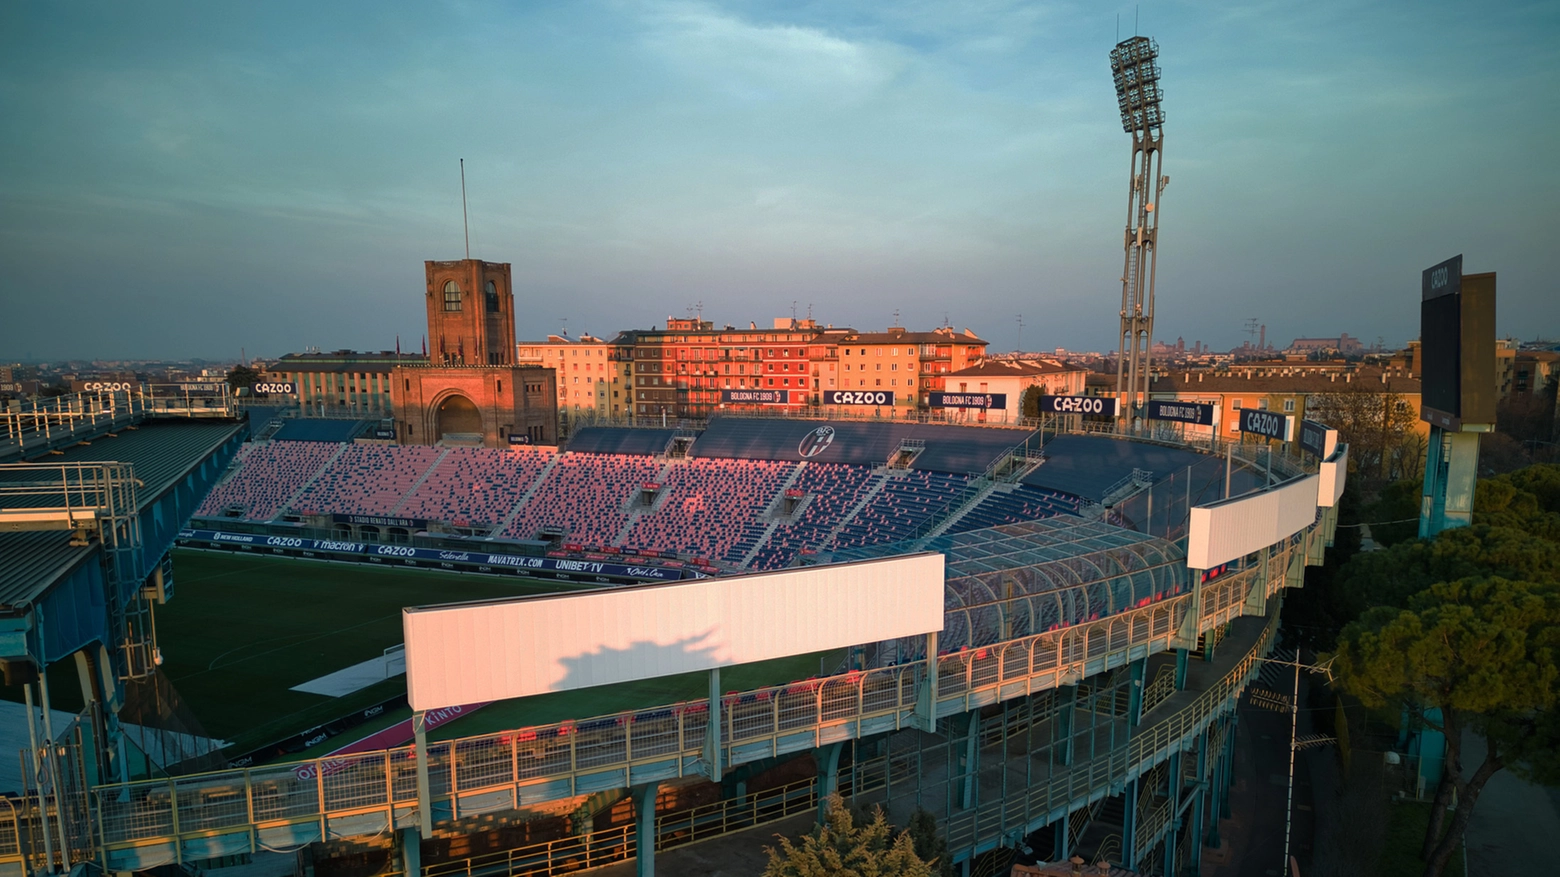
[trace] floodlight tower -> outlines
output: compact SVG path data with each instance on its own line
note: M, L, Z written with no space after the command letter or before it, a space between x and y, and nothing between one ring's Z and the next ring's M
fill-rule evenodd
M1162 174L1163 119L1157 43L1147 37L1135 36L1117 44L1109 54L1123 128L1132 137L1131 168L1127 223L1124 236L1124 259L1120 343L1118 347L1118 380L1119 416L1128 422L1142 411L1148 400L1154 309L1154 284L1160 195L1170 179Z

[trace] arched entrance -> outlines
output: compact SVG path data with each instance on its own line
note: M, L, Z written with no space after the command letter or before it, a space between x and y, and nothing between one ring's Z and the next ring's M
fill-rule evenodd
M470 400L458 394L450 396L439 404L436 414L437 434L440 441L447 439L465 442L475 441L480 442L484 431L480 412Z

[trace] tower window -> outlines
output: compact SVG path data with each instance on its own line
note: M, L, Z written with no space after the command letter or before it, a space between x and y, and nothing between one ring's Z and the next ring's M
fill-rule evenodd
M454 280L446 282L443 289L444 297L444 310L447 312L457 312L461 311L461 291L457 283Z
M485 284L484 288L487 310L490 313L496 313L499 309L499 298L495 283L489 279Z

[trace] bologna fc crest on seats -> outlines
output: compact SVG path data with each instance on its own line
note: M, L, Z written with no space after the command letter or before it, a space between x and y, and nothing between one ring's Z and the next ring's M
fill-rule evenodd
M798 446L798 452L804 458L811 458L821 453L831 445L835 434L834 428L830 426L821 426L808 433Z

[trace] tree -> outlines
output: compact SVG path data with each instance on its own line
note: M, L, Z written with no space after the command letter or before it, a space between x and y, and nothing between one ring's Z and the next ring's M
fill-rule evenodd
M1028 418L1037 418L1041 417L1040 402L1041 396L1045 394L1046 388L1042 385L1036 384L1025 388L1021 396L1020 405L1020 416Z
M1391 482L1382 488L1376 500L1364 508L1363 519L1371 522L1370 528L1373 541L1380 546L1388 546L1417 538L1422 496L1422 477Z
M953 871L952 862L945 839L937 828L935 815L926 809L918 807L911 815L906 831L912 839L914 850L918 858L932 866L935 873L943 877L952 877Z
M1558 722L1554 713L1560 668L1556 663L1560 632L1560 586L1494 577L1437 582L1410 599L1405 609L1382 606L1371 610L1343 630L1336 665L1342 687L1369 707L1399 707L1446 736L1446 761L1422 849L1426 877L1438 877L1462 837L1483 786L1497 771L1524 760L1537 766L1524 768L1548 776L1552 770ZM1461 745L1464 728L1483 733L1488 743L1487 756L1468 779L1462 776ZM1448 828L1444 816L1455 792L1458 805Z
M260 373L246 365L241 364L234 367L228 374L226 380L230 387L235 391L241 388L251 386L261 378Z
M896 836L881 809L876 809L869 822L858 826L850 810L836 792L827 799L825 824L804 835L796 842L784 837L779 838L780 848L765 847L769 860L762 877L938 877L933 866L917 856L910 832L901 832Z
M1350 469L1364 477L1376 480L1394 480L1414 477L1421 474L1424 462L1425 438L1417 432L1418 413L1403 394L1391 392L1390 385L1373 385L1360 383L1343 385L1340 389L1312 396L1307 402L1307 417L1322 421L1339 430L1341 440L1349 445Z

